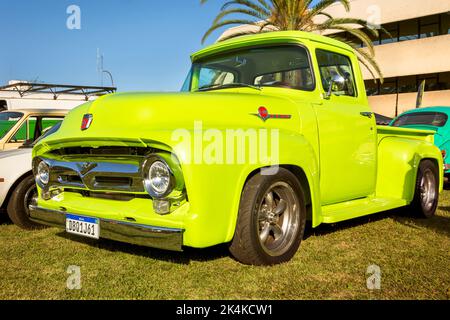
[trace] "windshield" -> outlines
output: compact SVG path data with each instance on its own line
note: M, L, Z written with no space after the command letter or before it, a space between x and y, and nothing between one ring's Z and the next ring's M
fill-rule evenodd
M300 90L313 91L315 86L313 75L308 54L305 48L298 46L284 46L282 47L270 47L250 49L238 51L219 56L204 59L194 63L192 68L184 85L182 91L205 91L236 87L247 87L256 89L267 86L289 88Z
M0 139L1 139L18 123L23 116L23 113L17 112L0 112Z
M392 126L399 127L409 125L429 125L437 127L443 127L447 123L448 117L445 113L435 112L418 112L416 113L412 113L403 115L396 119L392 125Z

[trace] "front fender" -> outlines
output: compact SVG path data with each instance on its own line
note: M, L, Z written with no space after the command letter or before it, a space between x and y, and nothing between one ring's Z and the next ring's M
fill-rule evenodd
M185 219L185 245L195 247L205 247L231 241L234 235L242 191L247 180L251 174L266 166L261 163L225 164L201 164L185 163L181 161L190 207L190 212ZM305 174L310 191L313 216L312 215L313 225L317 225L321 223L320 204L318 158L310 144L304 136L286 131L279 131L279 146L278 161L271 165L295 166L301 169Z

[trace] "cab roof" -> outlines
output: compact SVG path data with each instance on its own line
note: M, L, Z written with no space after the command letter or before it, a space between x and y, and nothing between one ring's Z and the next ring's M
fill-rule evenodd
M262 33L240 36L222 42L218 42L199 51L191 55L191 59L193 62L207 56L230 50L251 46L260 45L297 43L302 40L307 40L331 45L353 52L353 48L341 41L328 37L309 32L299 31L274 31Z
M1 112L17 112L22 113L26 115L32 114L35 115L41 115L45 116L46 115L65 115L71 110L59 109L15 109L11 110L5 110Z

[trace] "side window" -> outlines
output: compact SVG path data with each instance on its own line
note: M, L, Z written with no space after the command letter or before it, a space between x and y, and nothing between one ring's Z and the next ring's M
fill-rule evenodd
M198 87L201 88L230 84L235 83L235 75L230 72L218 69L208 68L201 68L199 76L199 83Z
M21 126L17 132L12 137L9 142L12 143L23 143L28 140L33 138L34 132L35 126L36 128L37 118L35 117L29 117Z
M350 60L347 56L324 50L318 49L316 53L320 70L321 81L325 91L329 90L330 81L334 75L339 75L346 79L344 89L343 87L341 91L335 92L335 94L356 97L357 93L355 85L353 68Z
M43 134L52 127L62 122L63 120L63 118L43 118L42 121L42 127L41 131L39 135L41 135ZM35 139L37 138L39 137L35 137Z
M4 100L0 100L0 112L3 111L7 110L7 102Z
M33 142L48 130L52 127L59 123L63 121L63 118L29 117L27 121L24 122L20 128L11 139L9 143L18 143Z

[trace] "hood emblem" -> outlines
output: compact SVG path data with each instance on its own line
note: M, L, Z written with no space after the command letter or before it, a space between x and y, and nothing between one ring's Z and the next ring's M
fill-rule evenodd
M260 108L259 106L258 113L256 114L251 114L258 117L265 122L266 121L269 119L291 119L292 116L291 115L281 114L270 114L267 108L263 106L261 106Z
M81 130L86 130L91 126L93 119L93 115L91 114L85 114L83 117L81 126Z

